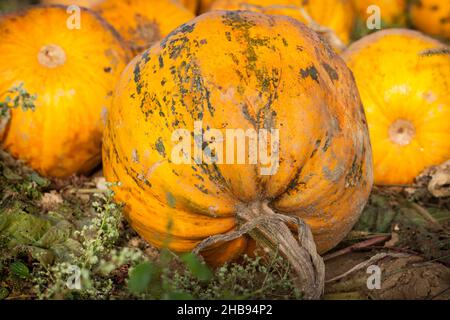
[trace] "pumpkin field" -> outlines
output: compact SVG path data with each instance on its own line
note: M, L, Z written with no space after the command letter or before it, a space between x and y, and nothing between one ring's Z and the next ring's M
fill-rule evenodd
M0 0L0 300L450 300L450 0Z

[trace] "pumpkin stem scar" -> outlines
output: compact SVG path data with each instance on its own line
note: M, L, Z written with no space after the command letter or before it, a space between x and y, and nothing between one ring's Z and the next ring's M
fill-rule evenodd
M38 62L43 66L49 68L55 68L64 65L66 61L66 54L64 50L59 46L54 44L50 44L42 47L39 52L37 58L38 58Z
M303 294L305 299L319 299L323 293L324 289L325 275L325 269L323 260L317 252L312 233L309 227L303 220L298 217L288 216L276 213L269 207L267 202L254 202L254 203L238 208L237 217L241 224L240 229L228 233L209 237L200 243L193 251L196 255L206 248L217 243L231 241L248 234L260 245L267 248L273 252L278 252L287 259L295 272L297 276L295 280L296 285ZM288 226L289 225L297 225L298 239L295 238Z
M405 146L410 144L416 134L416 130L412 122L408 120L402 119L398 119L390 126L388 131L389 137L392 142L401 146Z

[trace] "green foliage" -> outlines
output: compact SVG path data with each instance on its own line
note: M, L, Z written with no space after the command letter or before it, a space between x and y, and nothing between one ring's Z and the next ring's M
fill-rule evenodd
M151 282L151 280L155 278L155 276L159 275L159 271L157 267L153 264L149 262L143 262L138 265L131 270L128 285L130 291L136 294L142 293L146 292Z
M35 111L35 102L37 98L37 95L32 95L25 90L23 82L18 85L13 87L6 92L0 95L0 97L4 97L2 102L0 100L0 118L9 117L9 112L11 109L22 108L23 111L31 110Z
M197 256L191 253L189 253L182 256L181 255L181 259L184 263L192 275L196 277L198 280L203 281L210 281L213 276L213 274L209 268L203 263L201 263Z
M145 299L179 299L183 300L198 299L286 299L300 299L301 295L295 287L291 278L290 266L278 255L271 257L268 261L260 257L252 258L245 256L243 263L235 263L227 264L214 271L210 270L195 254L186 254L178 257L166 250L158 261L147 261L136 266L130 272L128 284L130 291L138 297Z
M109 189L107 192L95 194L91 205L95 216L79 230L75 230L69 238L74 250L70 250L67 244L60 249L69 253L62 262L58 261L48 268L37 267L35 271L36 289L39 297L43 299L76 297L86 299L90 298L105 299L109 297L113 289L112 280L108 277L111 272L125 263L140 259L141 255L134 252L127 247L119 251L114 250L114 246L120 235L119 229L122 220L121 207L112 201L113 193ZM67 284L68 279L73 276L79 277L80 288L70 288ZM60 239L61 234L55 231L54 238Z
M27 266L23 263L19 261L12 263L9 268L11 273L12 274L20 278L27 278L30 276L30 272Z
M3 287L0 287L0 301L3 300L8 297L9 293L9 290Z

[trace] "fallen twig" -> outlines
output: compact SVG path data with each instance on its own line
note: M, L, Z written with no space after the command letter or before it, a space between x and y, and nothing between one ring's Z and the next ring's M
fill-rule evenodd
M390 239L391 235L386 235L384 236L380 236L374 237L364 241L357 243L345 248L324 256L324 261L325 261L344 255L361 249L370 247L376 244L378 244L386 241Z
M358 264L346 272L342 274L331 279L325 281L325 283L330 283L341 279L344 278L352 273L353 273L373 264L387 257L398 258L408 257L410 255L399 253L394 253L382 252L384 253L379 253L373 256L369 259L363 262Z

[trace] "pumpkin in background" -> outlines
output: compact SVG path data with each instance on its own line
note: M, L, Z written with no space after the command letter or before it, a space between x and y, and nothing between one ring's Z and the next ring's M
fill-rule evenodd
M76 5L81 7L92 8L106 0L42 0L40 1L42 4L51 5L57 4L69 6L72 5Z
M200 0L200 6L199 11L200 13L204 13L208 11L210 11L209 10L211 6L215 1L216 0Z
M269 14L289 16L302 22L308 24L308 22L299 9L302 6L315 22L322 26L332 29L342 42L348 45L354 22L354 11L350 0L331 0L317 1L285 0L215 0L211 7L211 10L247 10Z
M426 168L450 159L450 60L448 55L438 53L440 48L444 48L443 44L418 32L399 29L391 29L370 35L353 44L344 55L348 65L354 73L365 109L369 126L374 155L374 164L375 184L405 184L413 182L414 178ZM434 53L429 49L437 49Z
M198 0L179 0L181 3L193 13L196 14L199 7L200 1Z
M139 53L146 49L167 35L178 26L194 18L193 14L176 0L129 0L125 1L105 0L94 8L114 27L115 27L135 53Z
M101 14L103 18L115 28L133 51L136 54L140 53L167 35L174 29L180 25L194 18L194 14L187 9L177 0L129 0L125 1L109 0L86 0L84 1L79 1L79 5L87 5L92 9ZM43 0L48 2L69 5L75 2L71 0Z
M446 39L450 39L450 0L421 0L419 1L412 1L410 8L410 14L411 20L415 27L428 34L441 37Z
M117 200L126 204L125 212L134 229L143 237L157 247L167 246L177 252L186 252L195 248L204 238L232 231L273 211L291 219L302 218L311 227L319 252L325 252L339 243L357 220L368 198L372 183L372 160L368 132L358 92L350 71L336 53L311 30L293 19L243 11L213 11L200 16L179 28L161 42L134 59L124 72L117 88L104 139L103 155L105 176L109 182L121 182L114 188ZM177 164L176 158L198 145L211 151L211 143L221 139L207 138L203 143L194 138L181 153L176 152L177 130L184 131L186 139L190 138L196 121L201 121L203 131L226 134L228 129L255 130L279 130L279 153L272 149L271 155L279 154L279 167L269 175L261 175L263 164L231 164L201 162L195 155L187 156L188 164ZM247 236L242 236L232 241L216 244L201 253L211 265L218 265L254 249L254 242ZM295 248L282 246L294 238L283 223L273 221L268 224L286 231L267 240L272 248L281 245L281 251L295 267L301 261ZM267 225L257 225L256 229L267 235ZM224 156L236 161L235 154L224 150Z
M24 87L29 93L37 95L35 111L15 109L11 111L11 118L2 140L2 146L14 156L24 160L43 175L57 177L64 177L77 173L87 173L100 163L101 157L101 143L105 117L111 102L113 89L120 74L129 59L128 53L112 29L100 18L85 9L81 11L81 29L71 29L67 27L68 15L63 7L32 7L17 13L0 17L0 93L4 93L12 87L20 83L24 83Z
M374 13L368 13L367 11L370 6L374 5L380 7L381 19L385 26L401 26L405 25L406 21L407 9L407 0L353 0L353 3L359 18L365 21Z

